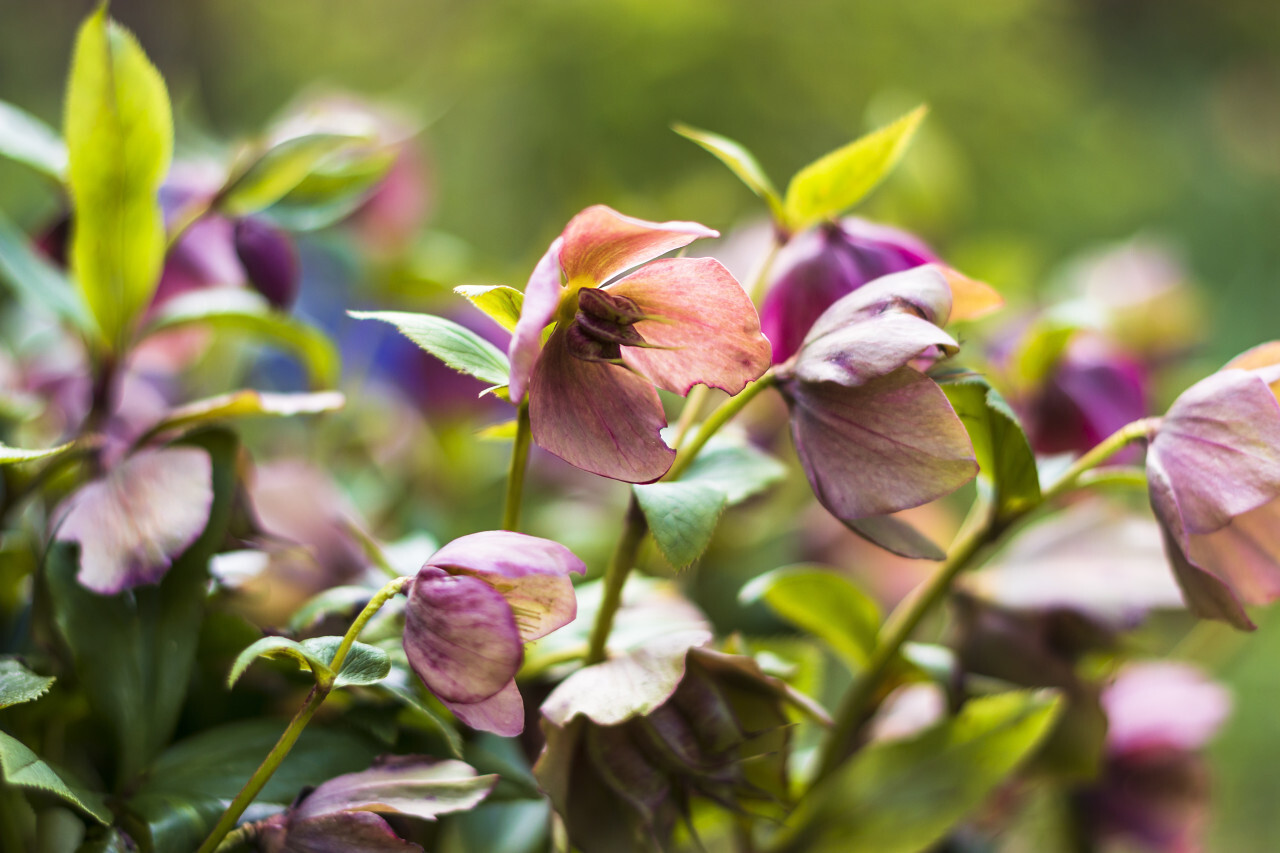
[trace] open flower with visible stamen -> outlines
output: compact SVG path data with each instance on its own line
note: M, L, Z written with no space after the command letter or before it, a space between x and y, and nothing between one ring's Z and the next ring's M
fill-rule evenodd
M664 475L675 456L659 435L666 422L657 388L684 395L698 383L736 394L768 368L771 348L761 332L757 312L739 283L719 262L709 258L653 259L700 238L717 236L717 232L691 222L654 223L625 216L605 206L593 206L574 217L537 265L525 291L522 312L510 345L510 398L519 403L528 392L533 441L578 468L626 482L650 482ZM554 322L553 331L543 344L544 328Z
M489 531L460 537L437 551L426 562L409 586L403 645L411 667L431 692L467 726L511 737L524 731L524 705L514 678L524 658L523 644L552 632L576 618L576 600L569 574L585 574L585 566L568 548L549 540L509 531Z

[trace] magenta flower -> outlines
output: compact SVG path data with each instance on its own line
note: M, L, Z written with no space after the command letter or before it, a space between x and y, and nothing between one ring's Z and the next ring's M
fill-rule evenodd
M769 368L770 351L753 304L733 277L719 262L708 258L653 260L667 252L718 232L690 222L653 223L624 216L605 206L593 206L574 217L537 265L526 287L522 312L510 345L510 399L520 402L527 390L533 438L539 445L583 470L629 482L650 482L664 475L675 456L659 435L667 422L656 388L683 395L699 383L735 394ZM554 320L551 336L542 345L543 329Z
M1280 597L1280 458L1280 406L1269 383L1280 379L1280 356L1274 343L1248 352L1181 394L1162 420L1149 449L1146 466L1151 504L1164 532L1166 552L1191 611L1203 617L1220 619L1246 630L1254 627L1241 605L1267 603Z
M912 363L957 351L959 345L940 328L952 311L952 292L944 272L929 265L882 278L837 301L815 322L797 355L778 369L779 386L790 406L792 433L797 452L818 500L835 516L866 535L869 529L858 521L917 506L952 492L978 473L970 438L941 389ZM895 544L890 536L869 536L876 542L900 553L910 550L903 542Z
M403 645L411 667L428 688L466 725L505 736L520 734L524 725L523 702L514 678L523 660L523 643L540 638L573 620L577 611L570 573L585 574L585 565L565 547L553 541L508 531L492 531L460 537L442 548L427 560L409 587Z
M782 363L799 350L809 330L821 314L836 301L877 278L940 261L923 242L907 232L861 219L851 217L801 234L794 238L779 255L778 272L761 308L762 329L772 345L774 363Z

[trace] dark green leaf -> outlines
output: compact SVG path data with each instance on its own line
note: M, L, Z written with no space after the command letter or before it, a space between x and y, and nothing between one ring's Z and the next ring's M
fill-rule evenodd
M143 334L192 325L205 325L217 330L247 334L290 350L300 358L308 369L313 387L320 388L334 387L338 382L340 371L339 356L331 341L319 330L287 314L273 310L265 299L251 291L232 288L219 288L193 292L168 301Z
M996 390L980 377L971 376L956 381L943 383L942 387L970 435L982 475L994 485L997 517L1004 520L1033 506L1041 499L1039 478L1034 454L1016 416Z
M65 144L54 130L42 121L9 103L0 100L0 155L24 164L42 173L60 184L65 176L67 164L67 150Z
M130 33L108 19L105 3L86 19L77 37L67 91L64 127L68 152L68 183L74 216L70 252L71 264L82 296L110 345L122 348L136 318L149 303L159 279L165 252L165 230L157 193L169 169L172 152L172 117L165 83Z
M793 176L787 189L784 203L786 223L792 231L799 231L823 220L837 216L864 198L898 163L927 110L921 106L890 124L820 158L802 169Z
M0 214L0 278L7 282L17 297L28 308L49 313L71 324L73 328L89 335L96 334L95 322L88 312L74 284L56 267L38 253L25 235Z
M369 319L383 321L395 326L412 341L453 369L470 375L493 385L506 385L510 368L506 355L475 333L456 323L433 315L401 312L365 312L351 311L349 315L357 319Z
M794 625L820 638L855 672L862 671L875 647L880 623L880 611L874 600L845 577L830 569L817 566L796 565L773 570L757 577L744 586L739 596L742 603L764 602L778 615Z
M513 288L501 285L491 286L463 285L454 288L454 292L465 297L476 307L508 331L514 331L522 310L524 293Z
M766 202L775 221L781 225L786 225L786 220L781 197L752 153L739 143L723 136L678 123L672 126L674 131L697 144L712 154L728 167L749 189Z
M357 642L351 646L334 683L334 686L358 685L362 686L374 684L387 677L391 668L391 661L386 651L375 646ZM331 663L341 641L341 637L332 636L308 639L302 642L302 646L312 655L327 664Z
M235 467L236 439L229 433L211 429L179 443L204 448L212 458L214 502L203 534L178 558L160 583L110 597L91 592L77 583L78 545L55 542L46 556L46 573L55 622L73 657L80 682L96 712L105 719L116 738L121 781L132 779L169 740L186 693L205 605L209 559L223 539L229 517Z
M682 568L696 561L709 545L719 519L727 504L726 494L717 488L692 482L681 481L633 486L633 492L644 515L656 543L666 559L675 567Z
M0 709L35 700L44 694L55 681L55 677L41 676L32 672L15 659L0 659Z
M276 659L288 657L295 659L301 668L312 671L317 676L332 677L332 672L325 661L317 657L297 641L281 636L267 636L253 643L238 655L229 672L227 679L228 688L232 687L251 663L261 657Z
M7 734L0 732L0 770L6 783L22 788L41 791L52 794L73 805L102 824L111 824L112 816L102 795L64 778L21 742Z
M347 148L368 143L366 137L341 134L320 133L290 138L266 149L229 182L220 194L217 205L220 210L233 217L241 217L256 213L272 205L297 188L317 167L324 159Z

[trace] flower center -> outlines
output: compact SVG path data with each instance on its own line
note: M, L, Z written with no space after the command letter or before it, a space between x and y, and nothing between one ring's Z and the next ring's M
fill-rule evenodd
M576 292L577 309L566 331L566 343L571 354L578 358L590 361L620 362L622 346L645 346L644 338L634 329L634 324L645 317L633 300L597 288L585 289Z

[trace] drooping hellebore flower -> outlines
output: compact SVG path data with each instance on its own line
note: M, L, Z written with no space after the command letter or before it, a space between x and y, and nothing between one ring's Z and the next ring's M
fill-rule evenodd
M952 313L952 290L946 274L939 267L927 266L880 278L836 302L814 323L795 357L778 368L779 387L790 406L792 434L799 458L819 502L840 520L878 544L904 556L925 556L917 538L889 519L876 518L942 497L974 478L978 469L970 439L941 388L912 363L957 351L958 345L941 327Z
M779 254L774 282L765 298L760 313L763 332L772 344L774 363L781 363L798 351L811 327L821 314L839 299L880 277L939 261L929 247L908 232L855 217L849 217L797 235Z
M738 282L719 262L709 258L655 259L698 238L717 236L717 232L691 222L654 223L625 216L605 206L593 206L574 217L537 265L526 287L522 311L510 345L510 399L519 402L528 391L533 441L576 467L607 477L636 483L655 481L668 470L675 456L659 435L666 421L656 388L685 395L698 383L736 394L769 367L770 351L754 307ZM556 326L543 346L544 328L554 320Z
M1164 533L1167 554L1190 609L1199 616L1223 620L1248 631L1254 627L1241 604L1263 604L1280 598L1280 459L1280 405L1273 390L1280 379L1280 343L1270 343L1251 350L1179 395L1162 420L1148 450L1146 466L1151 504Z
M460 537L437 551L427 560L409 587L403 645L411 667L427 687L467 726L511 737L524 730L524 705L514 678L524 658L523 643L542 637L573 620L577 609L570 573L585 574L585 565L564 546L549 540L508 531L491 531Z

